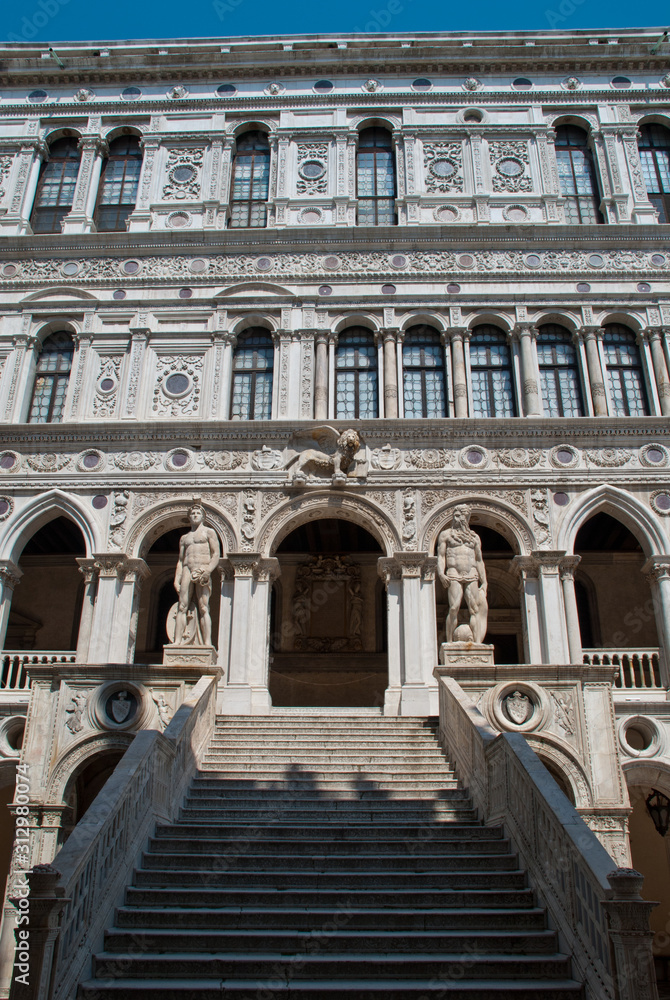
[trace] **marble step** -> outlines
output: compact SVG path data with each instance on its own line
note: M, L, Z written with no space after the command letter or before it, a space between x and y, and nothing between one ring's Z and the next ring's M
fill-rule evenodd
M380 871L396 874L402 871L414 872L483 871L517 871L519 863L513 854L446 854L413 856L407 853L400 855L387 855L376 858L368 855L317 855L297 857L293 854L234 853L230 857L220 852L189 852L144 852L141 866L146 870L166 869L177 870L204 870L215 871L224 867L257 872L293 870L328 872L362 870L370 873Z
M353 892L345 887L333 890L300 888L296 890L285 889L237 888L220 889L210 887L198 872L196 883L198 887L195 893L191 887L126 887L126 906L157 907L276 907L280 904L285 907L331 907L363 909L395 908L407 909L420 902L422 907L453 908L480 908L503 909L533 908L534 904L533 892L528 888L510 888L422 890L420 900L415 888L380 888ZM245 872L245 885L248 886L248 876Z
M493 856L510 854L509 840L451 840L432 838L414 843L402 838L386 838L358 843L354 840L326 840L319 838L286 839L262 837L256 837L253 832L246 837L234 836L224 837L200 836L194 831L190 836L167 835L163 834L150 839L148 851L155 854L189 854L194 853L215 855L221 857L245 856L253 854L257 857L278 857L290 852L291 858L310 858L326 855L330 858L357 857L372 863L387 864L390 859L435 857Z
M485 980L467 981L460 977L456 981L396 980L363 981L359 980L340 980L333 982L293 981L289 984L272 980L220 980L216 981L195 979L165 980L108 981L104 983L94 980L80 986L77 1000L190 1000L221 1000L225 993L226 1000L255 1000L260 997L275 997L279 1000L422 1000L426 997L449 1000L583 1000L583 990L580 984L570 979L551 981L543 979L515 983Z
M231 759L225 766L201 762L198 771L198 780L212 780L219 776L224 777L240 777L249 775L249 780L253 780L249 773L260 780L266 779L289 780L328 780L342 777L390 780L407 778L414 775L418 778L431 777L453 776L454 771L445 761L429 764L415 764L408 762L389 764L380 764L372 766L354 763L328 763L322 770L302 769L292 762L286 763L265 762L261 766L251 761L241 762Z
M364 932L349 927L347 921L347 929L335 931L292 931L285 929L232 930L192 929L136 930L131 931L115 929L105 933L104 952L109 953L129 952L167 953L171 951L207 953L238 952L279 952L283 954L311 954L318 948L319 954L407 952L421 954L440 952L466 953L473 948L472 933L461 930L426 931L369 929ZM477 931L477 954L550 954L557 951L556 932L546 929L534 931L507 929L501 932L488 929Z
M338 804L334 803L328 808L303 808L289 803L260 805L256 808L244 806L238 808L221 806L181 808L179 817L188 822L202 821L211 823L218 819L222 823L238 820L241 824L256 823L272 824L280 822L322 822L328 817L337 822L360 823L396 822L400 823L415 822L478 822L476 809L430 801L423 810L414 805L407 808L403 802L383 803L343 801Z
M314 785L308 788L283 788L271 787L267 789L243 787L231 788L229 783L222 782L219 787L192 787L185 803L196 805L243 801L248 803L271 804L280 801L289 801L293 803L321 803L325 806L342 801L424 801L428 800L455 801L465 800L462 788L454 780L440 784L432 782L425 785L411 785L406 788L350 787L339 786L328 788Z
M250 777L241 777L239 772L235 772L231 775L223 775L219 772L213 772L211 777L198 776L193 782L191 788L194 793L203 791L210 792L243 790L247 793L253 791L257 792L290 791L297 793L305 791L354 790L358 789L373 790L403 790L460 787L457 780L451 773L441 774L437 773L414 776L389 774L375 778L363 773L324 777L320 778L304 775L268 778Z
M336 733L315 731L311 734L300 732L286 732L279 734L269 729L252 731L248 733L215 732L212 738L211 746L216 746L220 744L256 747L260 744L273 746L286 744L292 746L316 746L325 744L329 746L350 748L355 740L355 746L363 748L369 745L392 746L413 748L426 744L440 748L440 744L434 732L426 731L394 735L390 732L379 733L369 732L364 734L340 732Z
M263 748L249 753L244 753L233 746L225 749L208 750L203 759L206 763L213 762L238 762L247 761L255 765L262 765L266 763L282 763L286 765L301 765L305 767L316 764L327 765L331 763L338 764L351 761L359 765L429 764L434 767L445 763L445 759L439 749L415 751L412 755L395 750L386 752L378 751L357 752L351 748L339 750L321 749L306 750L298 752L284 746L276 749Z
M195 864L193 868L143 868L135 871L134 884L137 888L158 887L172 887L191 888L205 886L211 889L233 890L238 889L281 892L301 889L317 891L350 890L357 892L373 892L383 888L384 893L399 890L417 893L429 890L462 890L477 889L511 890L523 889L526 884L525 872L512 868L493 868L489 870L472 870L466 867L453 871L436 870L426 871L386 871L381 880L378 872L327 868L323 871L276 869L268 871L211 868Z
M122 906L116 909L116 928L181 930L213 931L221 930L251 933L255 930L287 933L293 929L319 934L318 928L341 927L346 917L346 931L396 931L400 933L436 931L453 933L536 932L545 930L546 916L542 908L529 905L524 908L435 908L423 909L419 906L374 908L358 908L350 905L344 910L338 907L325 907L318 899L313 906L284 907L280 906L252 907L219 907L211 909L196 906L177 908L166 906L155 908L136 906Z
M448 953L419 955L406 951L387 953L353 953L338 955L300 955L300 962L279 952L263 952L252 955L231 952L197 955L187 952L163 954L139 953L99 954L94 957L93 972L98 978L151 978L158 975L164 978L203 977L230 979L278 978L286 981L319 979L327 981L356 978L372 980L384 976L452 980L462 975L466 965L468 978L514 980L546 978L567 978L570 973L570 961L567 956L556 954L513 956L476 953L474 948L464 954Z
M477 823L460 824L426 823L415 824L404 822L388 824L376 824L374 828L359 825L353 826L326 823L322 821L307 825L286 823L279 826L253 828L246 824L212 824L190 823L185 821L162 824L156 828L155 838L178 836L224 839L235 843L251 841L262 843L265 839L285 841L303 840L307 842L342 844L359 844L364 847L389 840L403 844L411 851L424 844L447 843L454 841L476 843L478 849L481 842L493 841L497 843L504 839L501 826L484 827Z

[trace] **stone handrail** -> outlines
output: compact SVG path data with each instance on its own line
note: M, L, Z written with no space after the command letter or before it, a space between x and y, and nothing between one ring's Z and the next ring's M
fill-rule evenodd
M25 667L38 664L56 664L60 663L69 664L76 662L76 651L18 651L6 650L1 653L0 690L28 690L30 686L30 679Z
M658 1000L648 917L655 904L644 901L639 894L643 877L630 869L618 869L603 846L569 802L520 733L498 734L490 727L473 702L453 678L440 668L436 669L440 693L440 737L461 780L468 785L474 804L487 824L502 824L559 934L562 949L573 957L575 979L584 983L586 1000Z
M93 953L101 948L105 928L110 925L114 907L122 903L123 893L156 822L173 819L193 776L201 751L209 741L215 724L217 677L203 676L177 711L163 734L153 729L139 732L102 790L50 865L36 865L27 875L29 886L29 985L19 982L16 964L10 995L13 1000L67 1000L76 995L78 983L87 975Z
M611 665L617 667L617 674L614 681L614 688L619 689L652 690L665 690L661 675L659 651L658 647L620 648L616 647L583 648L583 663L591 665Z

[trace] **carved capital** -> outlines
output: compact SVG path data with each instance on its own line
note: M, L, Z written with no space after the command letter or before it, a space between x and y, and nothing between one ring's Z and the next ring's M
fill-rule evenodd
M151 573L144 559L129 558L124 552L111 552L109 553L94 553L92 562L101 579L112 579L116 578L122 580L128 579L129 582L147 577Z
M379 574L387 586L390 579L404 579L415 578L425 580L434 580L437 564L437 558L425 552L397 552L391 557L383 557L379 559L377 565Z
M511 336L515 336L520 339L526 337L528 337L534 340L538 335L538 330L534 323L523 321L516 323L514 328L511 332Z
M254 570L254 578L258 581L271 583L280 576L281 572L279 561L276 557L259 557Z
M262 558L259 552L242 552L232 553L228 553L227 561L232 569L235 578L242 577L254 577L259 561ZM221 561L226 562L226 560Z
M584 325L577 330L578 335L582 337L584 341L595 340L602 338L604 332L601 326L595 325Z
M664 555L655 555L648 558L642 567L642 572L646 574L655 581L659 582L670 579L670 556Z
M526 556L516 555L511 561L511 572L518 577L520 586L523 586L527 580L539 578L539 561L533 556Z
M77 562L80 571L84 577L86 584L90 583L97 573L98 569L95 559L84 558L82 557L77 557L75 561Z
M573 555L569 556L565 556L559 563L560 580L574 580L574 574L577 567L581 560L581 556L577 555Z
M20 582L23 572L17 565L10 560L0 560L0 581L4 589L13 591L15 586Z

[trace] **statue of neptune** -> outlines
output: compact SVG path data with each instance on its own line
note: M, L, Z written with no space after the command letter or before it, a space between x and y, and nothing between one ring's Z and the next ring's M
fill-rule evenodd
M211 574L218 565L220 557L220 547L218 537L214 530L204 525L205 513L203 507L195 501L188 512L191 528L189 532L180 537L179 558L175 574L174 585L179 597L178 609L175 622L174 645L181 645L186 625L189 606L194 595L197 602L199 623L204 644L211 647L212 631L209 603L211 592Z
M479 536L469 528L470 508L465 505L459 505L454 510L451 527L442 532L438 538L437 555L437 570L439 578L448 593L449 609L446 621L446 639L448 643L453 642L460 607L464 596L470 615L469 631L474 642L482 643L486 632L488 611L487 598L487 581Z

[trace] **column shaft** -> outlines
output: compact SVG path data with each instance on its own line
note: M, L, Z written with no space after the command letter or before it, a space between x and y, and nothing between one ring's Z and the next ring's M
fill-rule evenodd
M581 663L583 655L581 636L575 590L574 573L576 567L581 560L580 556L570 556L562 560L559 567L563 592L570 663Z
M453 329L450 331L451 343L455 414L456 418L467 417L468 413L467 381L464 348L464 331L460 329Z
M90 638L92 629L97 585L97 572L94 559L77 558L79 569L85 579L85 588L78 636L76 662L81 663L88 662Z
M533 341L538 331L530 324L523 323L517 325L516 330L520 339L522 384L523 390L524 410L526 416L538 416L540 412L540 405L539 392L536 374L536 366L533 348Z
M586 328L584 332L588 369L595 416L607 416L607 400L602 367L598 347L597 332L595 328Z
M660 330L652 328L649 332L649 338L654 372L662 415L666 416L670 415L670 381L664 353Z
M14 589L23 574L20 568L9 560L3 560L0 564L0 648L5 648L5 643L8 621L10 612Z
M323 333L317 333L315 338L316 350L315 391L315 419L327 419L328 414L328 336L324 331Z
M384 416L390 418L398 418L398 379L396 359L396 332L388 330L383 333L384 367Z

